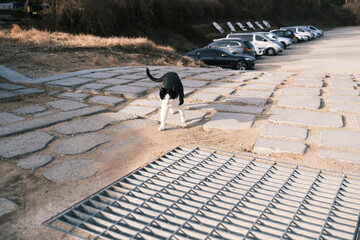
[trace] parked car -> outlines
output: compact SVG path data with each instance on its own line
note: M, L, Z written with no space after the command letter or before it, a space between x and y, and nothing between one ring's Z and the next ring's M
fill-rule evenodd
M231 68L239 70L246 70L253 69L255 65L255 58L251 56L247 55L242 55L234 54L224 49L218 48L199 48L184 54L188 57L197 61L201 61L209 65L213 65L226 68Z
M295 33L291 30L286 30L277 29L269 31L275 34L280 37L284 37L289 38L292 42L293 43L299 42L298 41L298 40L295 35Z
M311 25L302 25L304 26L300 26L306 28L311 31L315 33L316 34L318 38L323 36L324 34L324 30L316 28L315 26Z
M292 44L291 40L288 38L282 37L278 37L275 33L267 32L256 32L259 33L263 34L267 36L273 40L280 43L282 45L283 49L285 49Z
M281 44L279 44L272 40L268 37L265 35L257 33L232 33L234 34L229 34L225 37L228 38L239 38L246 41L251 41L252 44L256 47L265 49L265 54L271 56L277 55L279 53L283 51Z
M294 31L295 35L297 35L297 38L301 41L310 41L313 37L311 33L307 31L302 27L298 27L294 26L295 27L283 27L280 29L286 30L290 30Z
M207 48L221 48L227 50L232 53L240 55L249 55L253 57L256 57L256 53L255 48L252 43L248 41L244 41L240 39L233 39L223 38L221 39L216 39L211 43L204 47Z

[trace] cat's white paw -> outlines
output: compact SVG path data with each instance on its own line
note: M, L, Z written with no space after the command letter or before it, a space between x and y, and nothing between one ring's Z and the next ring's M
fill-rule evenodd
M186 119L185 118L181 118L181 122L184 123L186 122Z
M159 129L159 131L161 131L165 130L165 127L164 126L160 126Z

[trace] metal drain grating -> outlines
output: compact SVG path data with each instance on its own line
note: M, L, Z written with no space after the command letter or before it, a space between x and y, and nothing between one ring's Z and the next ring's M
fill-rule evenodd
M45 222L46 225L81 239L255 239L357 239L360 202L360 177L343 175L295 166L262 159L199 148L194 149L178 147L151 163L124 177L55 217Z

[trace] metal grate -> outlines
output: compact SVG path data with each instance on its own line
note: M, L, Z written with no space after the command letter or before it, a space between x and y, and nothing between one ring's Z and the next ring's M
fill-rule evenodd
M355 239L360 206L360 177L343 175L295 166L262 159L199 148L194 149L178 147L151 163L124 177L55 217L45 222L46 225L81 239L281 239Z

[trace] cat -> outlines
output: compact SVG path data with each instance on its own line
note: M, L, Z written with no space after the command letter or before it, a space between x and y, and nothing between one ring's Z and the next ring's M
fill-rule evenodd
M153 77L150 73L150 69L146 68L146 72L148 77L153 81L158 82L162 82L162 85L160 87L160 91L159 95L162 102L161 106L161 110L160 125L159 130L162 131L165 129L165 124L168 112L175 114L175 110L179 110L181 122L185 124L186 120L185 119L185 111L183 103L184 103L184 91L182 83L177 73L171 72L165 73L162 77L158 78Z

